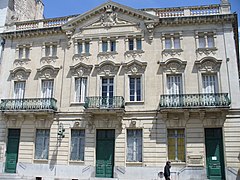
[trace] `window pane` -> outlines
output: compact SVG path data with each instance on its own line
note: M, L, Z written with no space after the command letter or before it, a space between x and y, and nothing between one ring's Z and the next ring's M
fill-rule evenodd
M180 49L180 38L179 37L175 37L174 40L174 49Z
M102 52L107 52L108 48L108 42L107 41L103 41L102 44Z
M116 41L111 41L111 51L114 52L116 51Z
M142 162L142 131L141 129L137 129L135 130L127 130L127 161L132 162Z
M78 43L78 54L81 54L83 50L82 45L82 43Z
M142 42L140 38L137 38L137 50L142 50Z
M75 101L78 102L83 102L85 101L86 93L87 79L85 78L76 78L75 81Z
M29 56L30 50L27 46L27 48L25 48L25 52L26 54L25 56L28 60Z
M23 48L19 48L19 59L22 59L23 57Z
M72 130L71 133L71 149L70 160L78 160L83 161L84 159L85 140L85 131L83 130Z
M90 51L90 43L89 42L85 42L85 53L89 53Z
M58 46L54 45L52 47L52 56L56 56L57 54L57 47Z
M203 85L203 93L214 93L218 92L217 83L217 77L214 73L213 75L202 75Z
M42 98L52 98L53 94L53 80L43 80L42 83Z
M214 40L213 36L208 36L208 47L212 48L213 46L214 48Z
M205 38L202 36L200 37L199 38L199 48L205 48L206 46L205 42Z
M130 93L130 101L141 101L141 79L140 77L136 78L134 77L130 77L129 81Z
M25 86L26 82L24 81L20 81L22 82L15 82L14 85L14 98L17 99L23 99L24 98L25 90Z
M45 55L46 57L50 56L50 46L45 46Z
M171 49L171 39L170 38L166 38L165 41L165 49Z
M36 130L36 134L35 151L35 159L48 159L49 142L49 140L50 130L44 129L38 129Z
M134 43L133 39L129 39L129 50L133 50L134 48Z

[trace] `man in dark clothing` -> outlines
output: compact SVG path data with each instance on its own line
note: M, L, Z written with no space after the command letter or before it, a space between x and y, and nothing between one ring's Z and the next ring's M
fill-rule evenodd
M167 161L165 166L164 169L164 174L165 180L170 180L170 174L171 162L169 161Z

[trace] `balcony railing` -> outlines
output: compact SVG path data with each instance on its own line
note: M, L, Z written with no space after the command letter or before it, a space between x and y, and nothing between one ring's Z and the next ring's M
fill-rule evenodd
M161 95L160 100L160 107L165 108L182 108L201 107L230 107L228 106L232 103L231 102L228 96L228 93L215 93L213 94L185 94L165 95Z
M119 109L124 109L125 104L124 103L124 98L121 96L105 97L97 96L95 97L86 97L85 102L84 108L85 107L87 109Z
M24 111L30 110L34 111L39 110L45 111L43 110L51 110L55 111L57 110L56 103L57 101L53 98L27 98L25 99L2 99L1 102L0 107L1 111L19 111L26 110Z

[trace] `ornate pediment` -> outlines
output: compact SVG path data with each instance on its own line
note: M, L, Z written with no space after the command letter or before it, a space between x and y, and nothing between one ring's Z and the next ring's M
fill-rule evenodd
M83 77L81 76L86 76L90 75L91 72L93 67L92 65L87 65L81 62L79 63L74 66L70 66L70 69L72 76Z
M163 71L171 73L182 73L185 69L187 63L186 61L182 61L179 59L173 58L171 59L166 60L168 61L162 62L161 61L160 65L163 69Z
M116 75L119 69L120 65L121 64L117 64L111 61L105 61L100 64L98 65L95 65L96 71L97 69L98 74L106 76L112 76Z
M207 57L205 58L204 58L199 61L195 61L196 67L197 67L199 71L206 72L218 72L220 69L220 65L221 67L222 60L218 60L212 57Z
M27 80L31 72L31 71L30 69L26 69L23 67L19 67L15 68L16 69L10 71L11 78L14 80L19 81L23 80Z
M152 20L157 22L158 21L158 17L142 11L110 1L109 1L92 10L87 12L72 19L62 26L62 29L68 32L80 26L80 28L92 26L93 27L97 27L101 26L102 27L111 28L112 26L129 24L130 23L138 23L142 21L148 21L148 22Z
M133 60L131 61L123 64L123 68L125 72L125 73L135 75L139 74L143 74L146 68L147 64L147 62L141 62L137 60Z
M52 79L56 77L58 73L60 68L57 68L50 65L44 65L46 66L41 67L43 68L37 69L37 73L39 78L48 79Z

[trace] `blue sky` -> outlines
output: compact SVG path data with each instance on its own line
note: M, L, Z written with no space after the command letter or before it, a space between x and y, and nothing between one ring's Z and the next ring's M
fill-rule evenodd
M58 17L72 15L77 14L81 14L92 9L101 4L107 2L107 0L56 0L58 1L50 0L42 0L45 6L45 11L44 13L46 18ZM115 2L128 6L139 9L144 8L164 8L168 7L189 6L201 5L216 4L220 4L221 0L168 0L114 0ZM232 8L231 7L232 12L236 12L240 15L240 0L229 0L231 4Z

